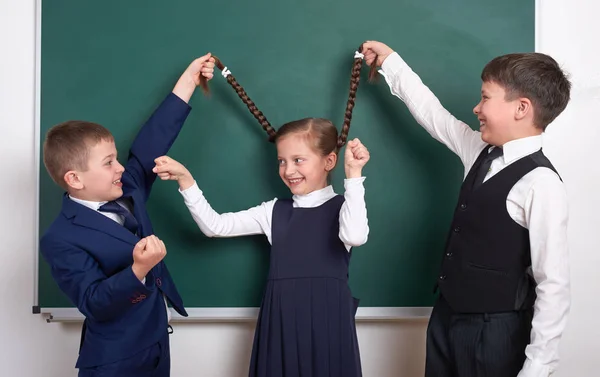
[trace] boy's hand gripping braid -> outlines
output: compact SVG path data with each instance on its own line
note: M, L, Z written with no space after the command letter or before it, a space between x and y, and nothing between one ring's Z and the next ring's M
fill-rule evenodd
M374 41L367 41L362 45L366 63L370 66L376 59L376 65L381 67L385 60L390 54L394 52L391 48L384 44L380 42Z

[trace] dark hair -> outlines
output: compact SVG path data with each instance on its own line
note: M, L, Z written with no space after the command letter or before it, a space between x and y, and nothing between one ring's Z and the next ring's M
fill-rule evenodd
M535 126L544 130L566 107L570 99L571 84L555 60L546 54L538 53L514 53L496 57L487 64L482 71L481 78L484 82L495 82L506 90L506 98L511 100L520 97L526 97L532 102L534 111L534 122Z
M240 98L247 106L249 110L258 121L269 136L269 140L273 141L275 137L276 131L263 114L256 106L247 94L243 88L237 81L233 75L229 74L226 78L227 82L232 86ZM222 71L226 68L217 56L213 56L217 68ZM200 82L206 94L210 92L209 91L206 79L202 75Z
M67 185L64 179L64 174L71 170L87 171L90 149L102 140L107 141L114 141L113 135L104 127L98 124L86 121L72 120L54 126L47 132L43 147L43 162L51 178L63 189L67 189Z
M234 89L253 115L259 122L268 135L271 142L275 142L282 137L290 133L303 132L307 132L311 138L315 141L315 147L324 155L334 152L337 153L346 143L351 121L357 91L360 79L360 73L362 66L362 57L355 57L351 72L350 89L344 117L344 121L339 136L336 128L331 121L321 118L306 118L286 123L277 130L274 129L263 114L249 97L241 86L230 72L225 71L227 81ZM213 55L217 68L223 72L226 68L219 58ZM205 79L201 77L201 84L207 94L209 92L207 83ZM371 66L370 79L377 73L373 65ZM362 53L362 44L358 51Z

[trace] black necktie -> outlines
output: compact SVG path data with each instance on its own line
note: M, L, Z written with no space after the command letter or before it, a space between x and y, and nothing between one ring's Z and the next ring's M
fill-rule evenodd
M483 182L486 176L490 169L492 162L498 157L502 156L503 152L502 148L498 147L494 147L488 154L484 159L479 168L473 185L473 189L478 188Z
M115 201L111 201L99 207L98 211L104 212L108 212L117 214L123 216L124 220L124 226L130 231L135 234L137 233L138 229L138 223L134 216L125 208L120 205Z

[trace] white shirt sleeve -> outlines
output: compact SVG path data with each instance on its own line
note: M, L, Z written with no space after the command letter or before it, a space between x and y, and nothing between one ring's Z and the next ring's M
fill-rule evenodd
M265 234L271 244L271 224L273 208L277 198L246 210L232 213L226 213L220 214L213 210L196 183L194 185L183 191L179 190L189 211L197 225L204 234L209 237L232 237L261 234Z
M527 359L518 377L548 377L557 367L559 342L565 328L570 307L570 279L567 237L568 208L566 191L564 185L555 173L548 170L547 174L541 175L532 185L525 202L525 221L530 233L530 244L533 276L537 284L536 290L537 296L534 306L530 344L525 349Z
M339 237L344 243L348 251L353 247L361 246L367 242L369 231L365 198L365 190L363 184L365 177L344 179L345 193L344 192L345 201L340 209L339 220Z
M445 109L437 98L396 52L387 57L383 63L380 72L385 79L392 93L404 102L415 119L432 137L444 144L453 152L459 156L465 168L465 173L469 170L486 143L481 140L480 132L472 130L468 125L457 119Z

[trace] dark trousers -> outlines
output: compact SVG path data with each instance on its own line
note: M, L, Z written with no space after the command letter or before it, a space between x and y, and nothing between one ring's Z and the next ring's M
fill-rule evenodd
M523 366L525 359L525 348L530 341L530 335L533 310L516 311L499 313L481 314L463 314L454 312L441 295L435 305L427 328L426 359L425 377L516 377Z
M83 368L79 370L78 377L170 377L170 359L169 334L165 328L165 334L160 341L130 357L113 363L90 368Z

